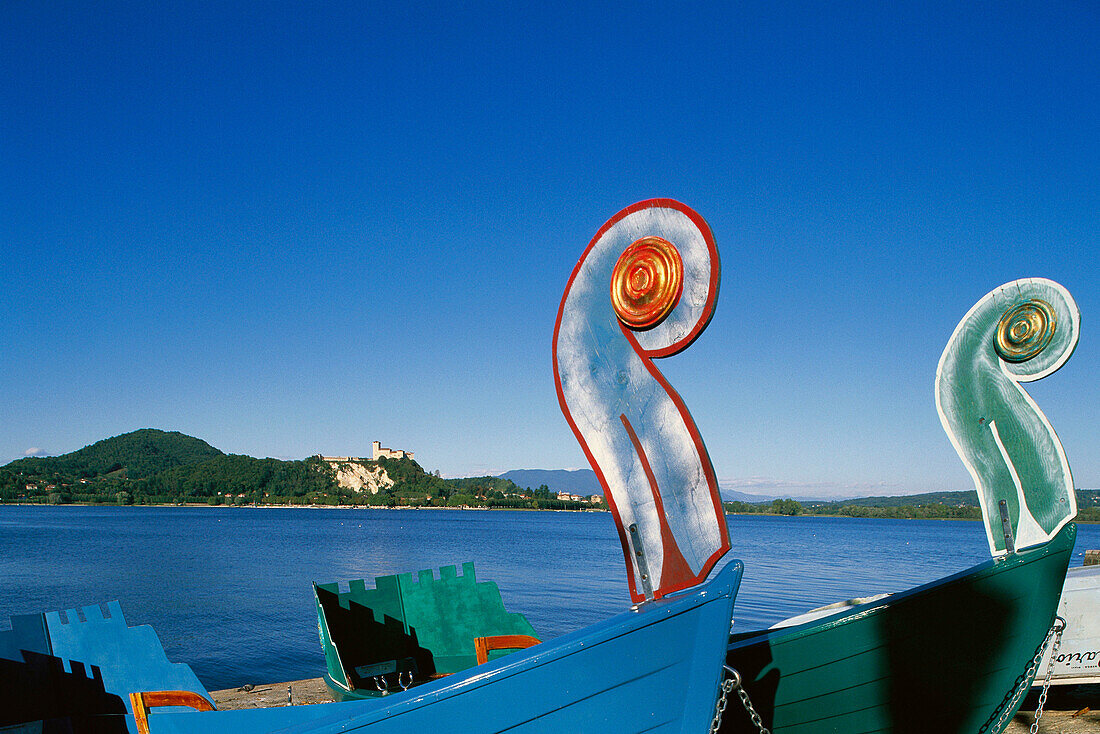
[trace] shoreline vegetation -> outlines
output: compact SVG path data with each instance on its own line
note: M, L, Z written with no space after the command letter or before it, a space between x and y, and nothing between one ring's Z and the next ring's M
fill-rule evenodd
M152 429L143 429L101 441L63 456L23 458L0 467L0 504L35 505L74 505L199 506L415 509L499 509L571 511L608 511L604 497L555 491L543 484L536 488L522 487L503 477L444 479L409 458L326 460L320 455L293 462L226 454L195 437ZM835 501L802 501L778 499L768 502L723 501L726 514L911 519L981 520L981 511L974 490L891 497L872 497ZM1100 522L1100 490L1077 490L1078 522ZM347 483L347 472L370 482Z
M487 511L508 510L526 512L608 512L609 508L586 507L565 509L530 507L447 506L399 505L394 506L366 505L274 504L242 505L215 505L191 502L127 505L131 507L164 508L200 508L229 507L242 510L261 509L342 510L368 509L372 510L461 511ZM812 512L793 515L766 510L746 512L726 510L725 515L769 517L813 517L833 519L848 518L872 519L933 520L969 522L981 522L980 510L973 516L945 516L933 513L927 514L884 513L874 512L877 508L854 505L855 512ZM0 506L20 506L97 507L116 507L121 505L110 503L73 502L62 505L26 501L20 502L0 502ZM1072 521L1078 524L1100 524L1100 511L1081 511ZM732 503L724 502L724 506Z
M207 503L184 502L170 503L126 505L132 507L164 508L178 507L197 508L230 507L243 510L258 509L343 510L367 509L378 510L475 511L511 510L516 511L575 512L608 512L609 508L586 507L563 509L555 509L536 507L495 507L472 505L450 506L400 505L391 506L377 505L272 504L242 505L214 505ZM980 510L972 516L947 516L936 514L875 512L878 508L852 504L853 512L808 512L792 514L774 512L767 509L750 512L726 510L725 514L737 516L848 518L875 519L925 519L951 521L976 522L982 520ZM108 507L123 506L115 503L70 502L62 505L39 502L0 502L0 506L57 506L80 507ZM1100 514L1093 510L1080 512L1073 522L1080 524L1100 524ZM723 502L724 506L735 503Z
M870 519L922 519L976 521L982 521L982 514L975 491L964 492L932 493L964 496L968 494L974 495L972 504L958 501L947 502L927 499L930 495L916 495L893 497L875 497L829 502L810 502L802 503L788 499L764 503L723 502L726 514L743 515L838 517L846 517ZM1074 522L1082 523L1100 523L1100 508L1085 506L1085 502L1095 505L1096 490L1077 490L1079 510Z
M320 455L291 461L226 454L195 437L152 429L144 429L103 440L62 456L21 458L0 468L0 503L112 505L309 506L388 507L480 507L510 509L577 510L607 509L606 503L600 495L581 496L551 491L545 484L533 489L496 476L444 480L438 471L428 473L412 458L395 458L327 460Z

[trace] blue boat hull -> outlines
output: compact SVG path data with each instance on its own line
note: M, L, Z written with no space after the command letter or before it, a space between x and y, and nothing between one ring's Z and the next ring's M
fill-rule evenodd
M153 714L149 719L152 734L226 734L266 732L395 732L444 731L450 734L487 734L493 732L558 732L608 734L635 732L702 732L708 728L714 714L733 605L743 570L741 562L730 562L710 582L691 591L640 606L604 622L446 678L378 699L276 709Z

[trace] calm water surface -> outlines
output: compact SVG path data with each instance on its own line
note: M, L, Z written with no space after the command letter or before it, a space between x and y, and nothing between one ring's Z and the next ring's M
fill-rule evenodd
M623 557L609 513L412 510L355 510L0 506L0 629L8 629L7 616L120 600L129 624L153 624L171 660L189 663L208 689L318 677L324 670L310 583L350 580L474 561L479 579L497 581L509 611L522 611L545 640L605 618L629 606ZM733 556L746 562L746 571L735 609L738 629L754 629L825 603L885 591L898 591L966 568L989 558L983 528L978 522L730 516ZM1080 565L1085 548L1100 548L1100 525L1080 525L1073 563Z

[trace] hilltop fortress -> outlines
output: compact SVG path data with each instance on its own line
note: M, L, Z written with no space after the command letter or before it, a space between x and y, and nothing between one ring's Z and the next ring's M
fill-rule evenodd
M347 457L321 456L322 460L329 462L349 462L363 460L367 460L376 461L380 458L387 458L400 459L407 458L413 461L414 457L414 452L398 449L391 449L382 447L379 441L373 441L371 455L368 460L367 457Z
M414 459L414 453L400 449L396 450L382 447L379 441L373 441L371 457L344 457L319 455L321 459L329 464L335 472L335 479L340 486L358 491L368 491L376 495L380 489L392 487L394 482L381 467L367 467L358 462L370 460L375 461L381 458L394 459Z

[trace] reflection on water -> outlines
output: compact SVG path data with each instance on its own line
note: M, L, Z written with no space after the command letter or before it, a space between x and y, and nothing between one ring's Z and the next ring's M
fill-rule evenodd
M479 579L496 581L509 610L523 612L543 638L553 637L605 618L630 606L622 552L609 514L502 511L432 511L106 507L0 507L0 625L6 628L7 616L119 600L130 624L153 624L172 660L190 663L209 689L314 677L324 671L310 582L344 581L474 561ZM990 557L979 522L878 520L733 516L729 520L735 556L747 567L735 610L738 630L754 629L821 604L883 591L896 591L961 570ZM1085 548L1100 548L1100 526L1082 526L1074 562Z

